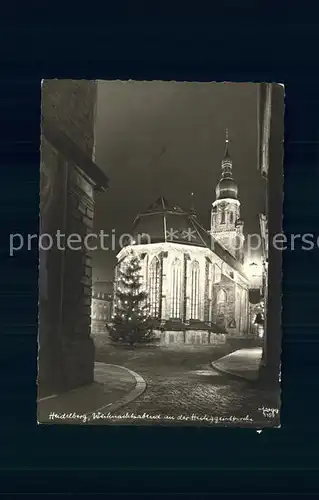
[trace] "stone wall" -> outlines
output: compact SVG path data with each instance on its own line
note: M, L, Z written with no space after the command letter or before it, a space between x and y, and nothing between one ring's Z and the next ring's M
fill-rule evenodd
M58 392L92 382L93 378L94 348L90 335L91 295L91 285L92 267L91 258L83 243L84 237L92 230L94 206L93 188L80 169L72 165L48 144L43 141L43 159L47 164L55 157L57 165L54 189L50 205L46 213L42 213L42 223L41 233L48 233L53 236L59 231L62 236L60 240L60 249L54 244L53 249L40 253L40 272L39 281L46 283L46 293L40 298L39 317L39 383L46 392ZM75 251L65 246L68 236L75 233L83 239L73 245L81 249Z
M213 317L213 322L220 324L226 328L229 336L245 336L249 334L248 327L248 318L249 314L248 305L248 290L237 283L228 279L228 278L222 275L220 283L215 283L214 288ZM225 307L225 315L224 322L218 317L217 310L217 298L220 290L225 291L227 299Z
M61 297L62 283L63 252L54 247L50 250L39 250L39 334L38 339L39 347L38 370L38 383L40 395L47 395L58 391L64 384L64 366L59 365L62 351L61 339L59 334L62 303ZM41 152L41 163L40 182L41 186L40 201L40 233L54 235L59 230L64 233L65 227L65 219L67 180L62 159L46 140L42 137Z
M42 91L42 116L52 123L56 123L58 127L63 130L91 159L94 151L94 131L95 111L97 86L96 81L59 79L43 80Z
M90 335L91 292L92 268L91 258L82 239L92 232L94 211L94 185L104 190L107 186L107 178L91 160L94 146L94 132L95 84L90 82L66 80L51 80L43 82L42 91L42 112L40 214L41 221L40 234L49 233L53 238L53 246L49 251L40 251L39 280L40 297L39 304L39 335L38 392L41 397L75 388L93 382L94 362L94 345ZM73 240L73 250L65 245L67 236L76 233L81 239ZM57 231L66 236L60 238L60 249L57 245ZM73 140L72 144L68 143L68 138ZM61 137L56 143L56 137Z
M92 262L88 251L83 243L81 250L67 249L65 253L64 276L63 316L62 324L64 339L64 351L68 366L68 386L72 387L93 381L94 346L90 336L91 310ZM68 176L67 234L69 235L75 233L79 235L84 239L93 230L94 194L93 187L78 167L69 165ZM82 350L87 353L85 357L80 355Z
M222 275L222 278L220 282L214 285L214 290L213 313L213 322L220 325L224 327L228 330L233 330L231 326L231 322L235 319L235 302L236 298L235 293L235 283L230 280L224 279ZM218 316L218 310L217 306L218 294L222 289L226 294L225 312L224 316L224 320Z
M164 346L167 345L173 346L174 345L221 345L225 344L227 339L227 335L223 334L217 334L212 332L208 332L204 330L196 330L176 331L172 331L168 330L163 332L157 331L155 333L157 339L159 344Z

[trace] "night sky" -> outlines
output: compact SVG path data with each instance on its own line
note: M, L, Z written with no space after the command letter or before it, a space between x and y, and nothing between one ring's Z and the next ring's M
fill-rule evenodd
M233 176L239 187L239 197L245 233L259 233L258 213L264 211L265 195L265 185L257 168L257 84L247 84L150 82L103 82L98 83L96 127L96 163L109 177L109 190L96 196L95 232L102 229L108 234L115 228L117 237L124 233L130 233L134 218L161 195L185 209L190 207L190 192L194 192L195 209L202 224L209 230L211 204L215 199L215 188L221 173L221 163L225 147L225 128L229 129L230 151L233 162ZM116 252L99 250L93 253L93 279L109 280L113 278Z

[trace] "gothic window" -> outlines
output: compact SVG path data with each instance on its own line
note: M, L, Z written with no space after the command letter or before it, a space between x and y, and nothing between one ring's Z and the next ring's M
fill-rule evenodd
M199 263L196 261L194 261L191 267L191 316L190 314L191 319L199 319Z
M180 260L176 258L172 264L171 287L171 294L172 298L171 309L171 318L180 318L181 310L181 264Z
M229 216L230 222L231 225L234 221L234 216L233 212L230 212L230 218Z
M226 293L224 290L220 290L218 293L217 298L217 315L225 315L226 306L226 302L227 298Z
M154 257L150 264L149 275L149 292L150 314L153 317L157 317L159 313L160 299L160 263L158 258Z
M226 210L222 209L221 213L221 217L220 221L222 225L223 224L225 223L225 211Z

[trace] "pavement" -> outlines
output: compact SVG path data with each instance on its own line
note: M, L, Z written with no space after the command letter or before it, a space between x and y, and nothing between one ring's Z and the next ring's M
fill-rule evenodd
M262 354L262 347L257 347L255 348L251 348L239 349L217 360L212 362L212 367L216 370L223 373L240 378L250 381L257 381L259 377L259 370Z
M114 364L107 364L103 362L96 362L94 372L94 383L59 395L55 395L45 398L39 399L37 406L37 419L39 424L46 423L58 423L62 424L71 423L85 423L89 420L91 413L99 411L109 411L113 412L122 406L131 402L145 391L146 387L145 381L139 374L128 368Z
M241 349L231 353L228 346L181 346L163 347L139 346L135 348L114 346L102 341L96 351L95 382L89 386L78 389L62 395L43 399L38 402L38 423L79 424L88 423L96 425L111 424L175 425L212 425L261 428L279 426L280 393L251 383L255 376L261 353L260 349Z
M279 417L280 395L268 389L263 389L243 378L237 378L214 368L212 364L228 356L230 353L226 346L213 346L157 347L137 346L135 349L116 347L106 343L97 349L97 359L102 362L122 365L139 373L144 379L147 385L146 391L115 413L122 423L136 423L146 425L159 423L158 418L165 417L170 424L174 424L182 417L188 426L194 415L194 423L198 425L197 415L199 419L208 414L216 423L225 422L229 425L250 426L260 428L279 425ZM249 415L249 422L243 420ZM146 415L140 420L135 420L141 416Z

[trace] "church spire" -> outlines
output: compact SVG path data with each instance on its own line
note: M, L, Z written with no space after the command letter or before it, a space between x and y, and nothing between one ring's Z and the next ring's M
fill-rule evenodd
M221 166L222 168L222 173L221 177L224 178L232 179L232 160L229 153L229 141L228 128L226 128L225 139L225 151Z
M232 161L231 157L229 153L229 138L228 129L226 129L225 140L225 149L224 156L221 162L221 177L219 182L216 187L216 199L219 200L219 199L232 198L237 199L238 189L236 184L233 178L232 167Z
M190 214L195 217L196 217L196 212L194 204L194 194L192 191L190 194Z
M216 198L212 205L211 218L211 234L213 238L212 244L216 240L235 258L242 262L244 243L243 225L239 223L240 219L240 202L238 198L238 186L233 178L232 167L232 160L229 151L229 140L228 129L226 129L225 138L225 146L224 155L221 162L221 177L216 187Z

